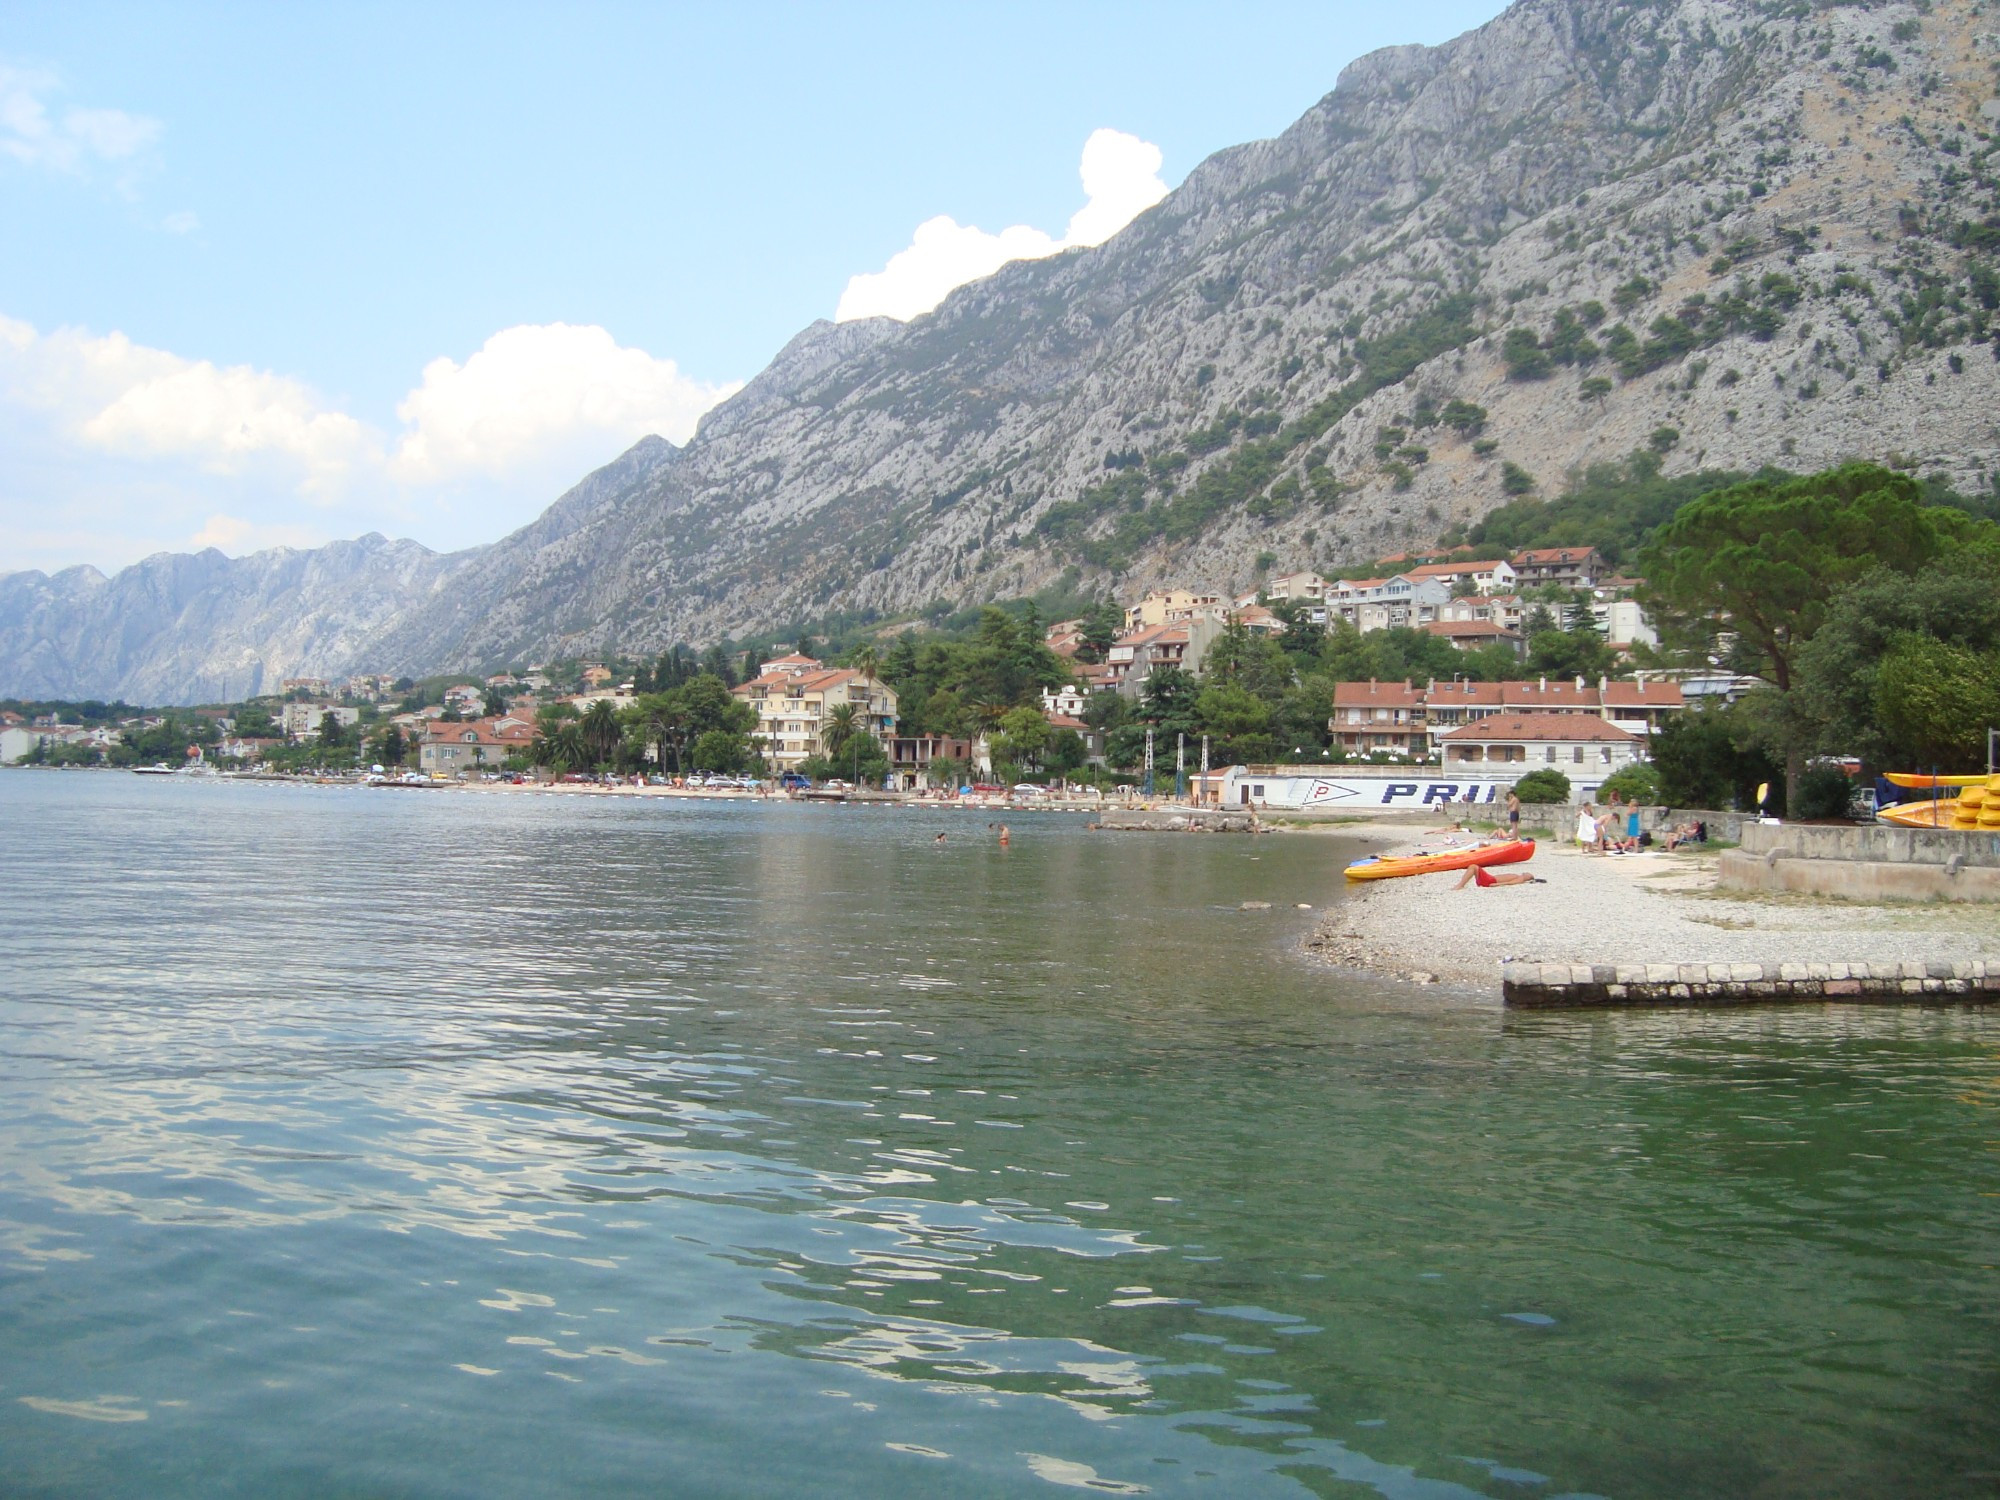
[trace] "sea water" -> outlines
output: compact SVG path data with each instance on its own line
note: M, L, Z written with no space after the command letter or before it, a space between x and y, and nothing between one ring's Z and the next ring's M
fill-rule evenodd
M1058 815L1016 815L1004 850L980 813L207 783L95 773L0 773L7 890L0 917L0 1483L7 1496L1053 1496L1065 1490L1171 1496L1986 1495L2000 1483L2000 1016L1974 1008L1799 1007L1711 1012L1507 1016L1486 991L1415 988L1319 968L1296 952L1355 849L1341 838L1111 835Z

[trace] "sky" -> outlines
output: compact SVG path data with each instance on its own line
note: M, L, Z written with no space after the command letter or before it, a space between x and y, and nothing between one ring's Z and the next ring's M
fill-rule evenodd
M1441 42L1492 17L1499 0L1415 0L1403 6L1258 0L1224 4L371 5L7 4L0 6L0 570L123 566L151 552L217 546L230 555L377 530L447 550L489 541L530 520L575 481L649 431L677 441L815 318L909 317L1008 259L1103 242L1217 149L1280 132L1331 88L1345 63L1382 45Z

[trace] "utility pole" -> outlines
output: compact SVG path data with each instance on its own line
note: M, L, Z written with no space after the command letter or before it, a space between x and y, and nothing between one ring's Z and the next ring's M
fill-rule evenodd
M1186 783L1185 772L1186 766L1185 743L1186 737L1183 731L1177 734L1176 775L1176 800L1185 800L1186 792Z
M1146 729L1144 756L1144 778L1143 783L1145 795L1149 798L1154 794L1154 729L1150 726Z

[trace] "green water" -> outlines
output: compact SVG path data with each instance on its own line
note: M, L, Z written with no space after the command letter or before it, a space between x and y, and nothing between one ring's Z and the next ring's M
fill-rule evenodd
M968 814L199 785L103 774L0 774L0 820L14 856L0 938L0 1491L8 1495L1057 1495L1689 1496L1990 1495L2000 1484L2000 1015L1973 1009L1798 1008L1720 1013L1506 1017L1483 995L1384 984L1314 968L1293 950L1352 850L1336 839L1098 835L1059 817L1018 816L1006 851Z

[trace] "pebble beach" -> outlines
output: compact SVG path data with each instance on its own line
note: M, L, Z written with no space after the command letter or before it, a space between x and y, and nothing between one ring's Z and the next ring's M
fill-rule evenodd
M1456 889L1459 872L1351 884L1306 941L1307 951L1332 964L1368 969L1419 982L1498 984L1501 963L1508 961L1580 964L1886 962L2000 959L2000 928L1989 905L1937 903L1862 904L1828 898L1762 895L1718 889L1715 854L1583 855L1571 847L1544 840L1530 862L1512 867L1542 878L1532 885ZM1414 839L1387 852L1416 852ZM1443 847L1435 837L1421 844L1427 850Z

